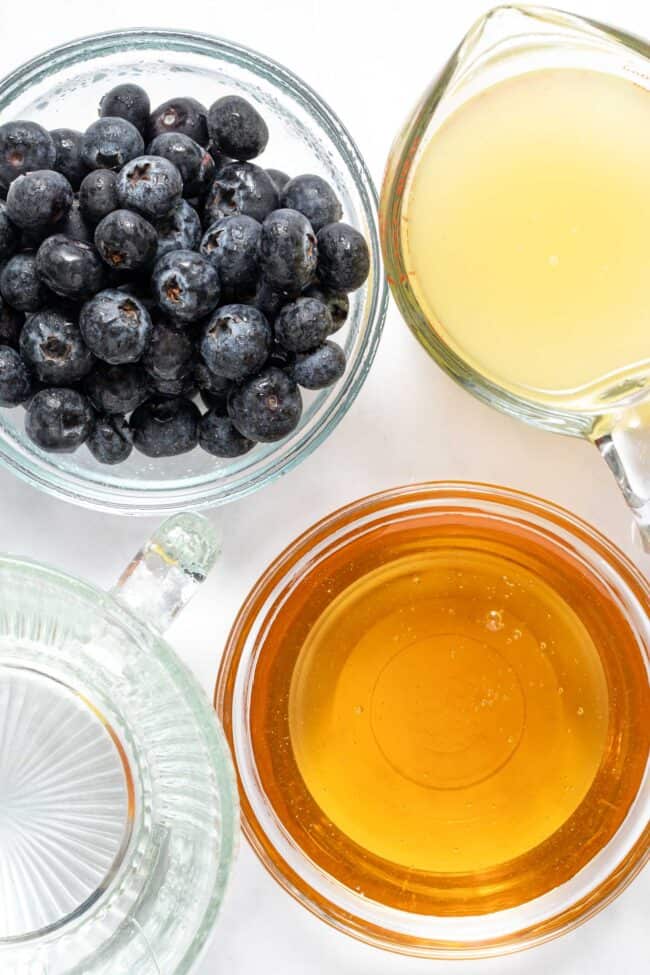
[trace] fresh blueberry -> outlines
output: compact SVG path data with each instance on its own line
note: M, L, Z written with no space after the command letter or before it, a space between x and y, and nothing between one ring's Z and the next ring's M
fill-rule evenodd
M155 258L157 245L157 236L155 228L142 216L129 210L119 209L108 214L96 227L94 239L96 248L102 258L110 267L120 270L137 270L151 264Z
M218 409L222 415L226 415L227 400L232 384L227 378L212 373L202 360L194 364L194 378L202 398L208 409Z
M283 189L281 196L281 207L296 210L305 215L316 233L324 226L340 220L343 212L341 204L336 194L328 182L318 175L304 174L291 179Z
M94 422L94 414L88 399L77 391L66 388L49 388L37 392L28 406L26 413L25 429L30 439L39 447L50 452L72 452L86 441L92 430Z
M57 225L57 232L75 240L85 241L86 243L93 244L94 234L93 228L86 221L82 214L79 200L76 195L73 201L72 206L65 219Z
M28 121L13 121L0 126L0 183L7 186L19 176L34 170L51 169L55 163L56 149L53 139L45 129L37 123Z
M174 165L180 172L183 184L183 196L187 198L202 197L208 190L214 177L215 171L215 163L209 152L190 137L181 132L167 132L156 137L147 148L147 153L154 156L164 158Z
M219 275L210 262L200 254L187 250L169 252L156 262L152 277L152 290L159 307L175 321L182 323L194 322L207 315L217 306L220 295Z
M346 293L341 291L333 291L327 290L318 285L312 285L304 291L305 296L316 298L326 304L330 312L332 320L332 330L331 334L339 330L346 322L349 312L349 299Z
M99 362L85 380L85 391L94 407L102 414L129 414L147 398L147 386L146 375L140 366L132 364L118 365L111 365Z
M184 331L163 320L154 323L151 338L143 359L143 365L146 372L155 385L187 379L190 375L194 383L193 371L194 361L194 343Z
M79 189L81 183L88 171L81 156L81 144L83 136L81 132L67 128L59 128L50 132L56 148L56 158L53 168L64 176L75 191Z
M166 216L156 222L155 226L158 236L156 256L157 260L171 251L184 250L198 250L202 232L200 219L195 209L185 200L179 200L172 208Z
M114 87L102 97L99 107L99 114L103 117L119 118L126 119L144 136L148 123L151 109L149 96L143 88L133 83L124 83Z
M49 294L47 289L37 273L35 255L30 253L19 253L10 258L0 273L0 292L7 303L16 310L27 312L32 312L37 310L45 304Z
M26 402L33 393L33 384L29 368L18 352L9 346L0 346L0 407L13 407Z
M290 368L290 373L298 385L310 390L319 390L332 385L343 376L346 366L346 357L344 351L335 343L329 340L318 348L304 353L298 354L294 363Z
M208 453L219 458L234 458L244 455L255 446L254 442L241 434L235 427L229 417L225 416L216 410L210 410L200 419L198 434L200 447Z
M307 352L321 345L333 330L332 319L328 308L324 303L315 298L309 297L301 297L284 306L275 321L274 326L275 337L278 343L289 351L296 352Z
M84 304L81 310L79 323L84 340L92 352L103 361L115 365L136 362L141 358L151 337L152 323L149 314L143 304L134 297L116 289L108 289L101 292Z
M368 276L370 264L368 245L362 234L350 225L338 222L326 225L318 233L318 273L320 281L325 288L347 292L353 291L362 286Z
M266 171L273 181L279 194L281 194L285 186L290 180L290 176L283 171L269 167Z
M249 162L232 161L223 165L215 177L205 203L205 221L208 226L225 217L237 214L244 214L262 222L269 213L278 207L278 194L274 182L264 169Z
M4 298L0 297L0 346L7 345L17 348L20 334L25 318L24 314L14 309L6 302Z
M272 442L282 439L293 431L298 425L302 412L302 399L297 384L281 369L272 366L265 369L257 375L246 380L231 391L228 402L228 415L240 433L249 439L260 442Z
M161 134L167 132L181 132L187 135L202 146L207 146L208 140L207 117L207 108L195 99L190 97L179 97L168 100L156 108L151 114L149 119L148 134L149 142Z
M261 154L267 145L269 137L268 127L260 114L252 104L240 96L231 95L217 99L210 108L208 115L208 129L211 139L224 152L236 160L249 160Z
M133 449L132 434L128 423L123 416L112 415L96 417L93 428L86 442L87 447L98 462L107 465L114 465L125 461L130 455Z
M285 370L290 368L293 364L296 358L296 354L288 350L276 342L274 342L271 347L267 363L270 366L275 366Z
M19 235L8 214L6 202L0 200L0 262L4 261L13 255L18 246L19 240Z
M119 207L117 195L117 173L107 169L97 169L88 174L81 183L79 194L79 200L81 212L85 220L92 225L96 225L106 216Z
M25 230L39 232L48 230L65 218L72 205L73 193L71 185L63 175L52 170L42 170L28 173L14 180L9 189L6 203L8 216L15 225Z
M131 418L130 424L136 448L145 455L152 458L175 456L192 450L198 444L198 426L201 415L195 404L184 398L161 398L149 400L136 409Z
M261 224L253 218L245 215L235 215L219 220L206 231L200 245L200 251L213 265L218 271L222 290L230 297L243 297L255 292L260 274L259 259L259 245L261 234Z
M90 169L106 169L118 171L130 160L142 154L144 150L143 137L134 125L126 119L115 117L101 117L91 124L82 136L81 153L84 164Z
M272 334L270 326L262 313L251 305L231 304L220 307L205 325L200 344L201 356L210 371L231 380L239 381L259 370L266 362L271 344Z
M283 305L288 300L285 294L276 291L262 278L258 283L256 290L254 295L246 300L246 303L250 304L259 309L265 316L269 322L273 323Z
M183 188L181 174L175 165L164 158L152 155L140 155L125 165L119 173L117 187L118 199L122 207L135 210L148 219L154 221L164 217L181 197Z
M228 163L233 162L234 160L221 151L217 145L210 139L207 146L207 150L211 156L215 164L215 175L218 175L223 167Z
M36 312L27 318L20 336L20 351L23 358L32 368L40 382L55 386L67 386L77 382L89 373L95 360L83 340L79 327L70 317L58 310L47 308Z
M224 395L211 393L207 390L199 390L200 397L207 409L215 411L218 415L227 416L227 404L229 392Z
M277 209L268 216L263 222L260 243L260 258L263 273L267 281L275 290L298 295L311 281L317 268L318 250L316 237L310 224L306 217L297 211L288 209Z
M63 297L78 299L88 298L102 288L105 276L105 269L93 246L85 241L72 239L62 234L56 234L46 239L41 245L36 256L36 269L41 280L51 291Z

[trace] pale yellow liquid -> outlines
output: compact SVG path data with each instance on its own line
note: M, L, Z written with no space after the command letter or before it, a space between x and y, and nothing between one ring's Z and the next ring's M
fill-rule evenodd
M403 243L410 284L433 330L480 374L526 399L585 412L596 411L599 400L618 384L650 371L650 93L633 82L587 69L537 70L499 83L458 108L423 147L409 184L403 228Z

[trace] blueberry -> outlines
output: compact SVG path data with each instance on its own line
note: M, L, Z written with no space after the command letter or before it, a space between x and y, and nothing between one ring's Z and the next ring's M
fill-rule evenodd
M183 323L194 322L210 313L218 304L220 293L219 277L217 271L205 257L193 251L182 250L168 253L156 262L152 277L152 290L159 307L175 321Z
M140 155L133 159L123 167L118 176L117 191L120 205L126 208L135 210L150 220L156 220L166 215L182 195L183 185L180 172L174 164L161 157L150 155Z
M134 125L125 119L116 117L102 117L91 124L82 136L81 153L84 164L90 169L106 169L118 171L130 160L142 154L144 150L143 137Z
M249 439L260 442L272 442L282 439L293 431L298 425L302 412L302 398L296 383L281 369L272 366L265 369L257 375L246 380L231 391L228 402L228 415L239 432Z
M216 175L205 203L205 222L209 225L225 217L243 213L261 222L272 211L278 207L278 194L274 182L264 169L252 163L233 161L224 164Z
M36 311L44 305L49 293L37 273L35 255L30 253L21 253L13 256L5 265L0 275L0 292L7 303L17 310L27 312Z
M210 410L201 419L199 423L199 444L201 448L211 455L221 458L234 458L244 455L255 446L254 442L241 434L235 427L229 417L223 415L217 410Z
M252 104L240 96L231 95L217 99L210 108L208 115L208 129L211 139L224 152L236 160L249 160L261 154L266 147L269 137L268 127L260 114Z
M364 237L358 230L344 223L329 223L318 232L318 273L320 281L326 288L348 292L358 289L368 277L370 262L368 246Z
M93 246L86 242L69 238L61 234L56 234L46 239L41 245L36 256L36 267L38 275L51 291L63 297L78 299L88 298L102 288L106 271Z
M0 346L0 407L13 407L26 402L33 393L33 384L29 368L23 359L16 350L8 346Z
M209 409L217 408L222 415L226 415L227 398L232 386L231 381L226 378L212 373L204 363L200 361L194 364L194 378L203 400Z
M64 176L75 191L79 189L80 185L88 170L81 156L81 144L83 136L81 132L67 128L61 128L50 131L56 150L56 156L53 168Z
M26 121L13 121L0 126L0 183L7 186L19 176L34 170L52 169L56 158L56 147L50 134L41 126L34 122Z
M166 101L156 108L149 117L148 136L150 141L160 134L167 132L181 132L189 136L202 146L206 146L208 142L207 115L207 108L195 99L190 97L178 97Z
M278 209L269 215L263 222L260 243L260 258L263 273L267 281L275 290L295 294L301 292L311 281L316 270L318 251L315 234L307 218L297 211L288 209Z
M194 343L185 332L164 321L159 321L154 324L150 341L143 358L143 365L149 377L157 384L174 381L183 380L191 375L194 383L193 371L194 361Z
M93 410L85 396L75 390L64 388L49 388L37 392L27 408L25 426L27 434L38 447L50 452L72 452L85 442L92 431L94 420Z
M167 132L156 137L147 148L147 154L164 158L174 165L180 172L183 184L183 196L187 198L203 196L209 188L214 177L215 171L215 163L209 152L190 137L181 132Z
M149 96L143 88L133 83L124 83L114 87L102 97L99 107L99 116L125 119L133 125L144 136L148 123L151 109Z
M332 320L332 333L338 331L346 322L349 312L349 299L346 293L341 291L331 291L323 288L319 285L312 285L304 291L305 296L316 298L326 304L330 312Z
M343 214L341 203L329 183L320 176L307 174L294 177L283 189L281 196L281 207L297 210L305 215L316 233L324 226L340 220Z
M17 348L20 334L25 318L24 314L14 309L0 296L0 346L7 345Z
M285 305L277 317L274 325L275 337L278 343L289 351L296 352L304 352L314 349L322 344L333 329L330 312L326 305L318 299L310 297L301 297Z
M88 347L97 357L110 364L116 365L138 361L142 356L151 337L152 323L149 314L143 304L133 296L115 289L108 289L101 292L84 304L81 310L79 324L84 339Z
M270 349L272 336L271 329L266 319L260 311L252 306L241 304L230 304L219 308L205 325L200 344L200 353L209 370L215 374L231 380L239 381L259 370L265 363Z
M198 249L202 234L201 221L195 209L186 200L179 200L166 215L154 225L158 235L156 255L156 260L171 251L182 250L194 250Z
M198 426L201 415L195 404L185 398L157 398L149 400L142 405L133 413L130 423L136 448L145 455L152 458L175 456L192 450L198 444Z
M290 180L290 176L283 171L269 167L266 171L273 181L279 194L281 194L285 186Z
M94 238L96 247L101 257L109 266L119 270L135 270L143 268L152 263L156 255L157 237L155 228L143 217L129 210L119 209L110 213L97 225Z
M86 221L82 214L79 200L76 196L73 200L72 207L63 221L57 225L57 232L73 239L83 241L92 244L94 237L93 229Z
M215 175L218 175L223 167L228 163L233 162L234 160L221 151L217 145L210 139L207 146L207 150L211 156L215 164Z
M294 363L289 370L290 374L299 385L310 390L319 390L332 385L343 376L346 366L346 357L344 351L335 343L328 340L318 348L304 353L298 354Z
M80 209L85 220L92 225L96 225L106 216L119 207L117 196L117 173L107 169L97 169L88 174L83 180L80 187L79 196Z
M132 364L118 365L111 365L99 362L85 380L85 390L92 404L101 414L129 414L147 398L147 388L146 375L140 366Z
M6 203L8 216L14 224L22 229L38 232L47 230L65 218L72 205L73 199L73 192L69 182L63 175L52 170L41 170L28 173L14 180L9 189Z
M124 417L117 415L100 416L95 419L93 428L86 442L87 447L98 462L107 465L114 465L125 461L131 454L133 447L131 430Z
M250 304L259 309L265 316L270 323L274 321L288 297L280 292L274 291L272 287L262 278L258 283L255 294L246 300L246 303Z
M277 343L273 343L268 358L267 365L277 367L285 370L290 369L294 362L296 357L295 353L289 351L285 348Z
M0 262L7 260L15 251L18 246L19 240L19 235L8 214L6 202L0 200Z
M259 260L259 245L261 233L261 224L253 218L245 215L236 215L222 219L211 225L204 235L200 245L200 251L213 265L218 271L222 290L231 297L243 297L255 292L260 273Z
M78 382L92 369L94 358L84 342L79 328L75 321L61 311L48 308L36 312L27 318L20 336L20 351L24 359L32 368L40 382L54 386L66 386Z

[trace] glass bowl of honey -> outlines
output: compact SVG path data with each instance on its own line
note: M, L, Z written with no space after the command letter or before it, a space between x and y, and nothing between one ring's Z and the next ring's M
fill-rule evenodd
M238 772L245 834L268 871L304 906L336 928L369 943L406 954L433 957L479 957L510 952L551 939L586 920L612 900L640 871L650 853L650 587L632 563L594 528L546 501L495 486L432 482L365 498L328 516L291 544L256 583L233 626L214 694Z

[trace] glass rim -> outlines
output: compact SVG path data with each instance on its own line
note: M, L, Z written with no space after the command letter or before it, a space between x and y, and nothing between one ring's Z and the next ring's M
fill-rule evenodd
M514 918L511 931L476 939L417 936L398 927L402 912L377 904L384 923L375 923L356 913L344 898L344 886L312 864L297 842L279 825L256 772L248 718L252 682L263 648L257 645L267 619L291 587L294 571L307 568L337 543L344 547L350 533L375 524L378 515L417 513L418 502L437 504L437 510L448 512L463 502L471 502L481 511L520 520L528 526L547 533L558 547L580 542L582 557L596 576L603 564L609 569L608 582L617 586L616 595L631 600L625 607L629 619L634 611L646 620L645 650L646 666L650 677L650 632L647 621L650 610L650 585L632 561L599 530L563 507L529 493L490 484L458 481L437 481L405 486L375 493L337 509L306 530L277 556L256 582L243 603L231 629L217 675L214 700L232 754L239 785L243 833L268 873L297 901L329 925L364 942L401 954L431 958L480 958L512 953L553 939L583 923L612 901L637 876L650 857L650 823L638 807L650 785L650 763L627 817L611 840L590 862L611 852L612 844L623 835L630 820L636 833L622 855L606 866L606 875L587 894L563 904L541 922L522 924ZM312 881L320 873L328 882L326 894ZM528 906L524 904L510 910L515 913ZM425 915L411 915L424 923Z
M327 439L356 399L374 360L383 329L388 303L388 286L383 272L378 222L378 195L366 162L345 125L311 86L285 67L265 55L236 43L204 33L171 29L132 28L89 35L55 47L35 57L0 79L0 113L13 98L66 67L129 50L186 52L235 64L281 88L312 118L316 119L340 154L349 177L356 190L370 236L371 271L364 300L364 334L359 348L349 361L345 375L316 408L310 421L297 431L294 442L282 441L268 449L251 470L235 471L226 477L204 476L194 483L152 486L147 482L125 480L120 486L71 470L63 470L48 461L48 457L0 434L0 462L20 478L51 495L94 510L137 516L165 515L181 508L197 510L241 499L293 469Z

